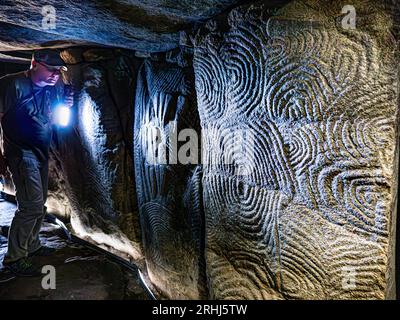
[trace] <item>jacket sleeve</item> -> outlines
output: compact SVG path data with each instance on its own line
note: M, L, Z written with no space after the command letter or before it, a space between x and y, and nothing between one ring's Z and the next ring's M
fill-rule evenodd
M15 106L17 102L17 90L15 82L13 79L9 79L6 77L4 77L0 79L0 113L5 114L10 108Z

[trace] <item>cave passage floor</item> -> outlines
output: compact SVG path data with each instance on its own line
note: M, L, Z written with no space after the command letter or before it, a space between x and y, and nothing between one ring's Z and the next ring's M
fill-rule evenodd
M51 257L35 257L33 261L41 265L50 265L55 267L56 289L46 289L42 288L42 282L49 283L45 277L50 273L44 273L42 277L28 278L14 278L3 269L2 261L7 249L7 239L4 235L11 223L16 208L15 204L4 201L0 203L0 225L3 232L0 236L0 300L25 300L29 299L38 300L101 300L105 299L124 300L147 300L148 296L140 284L138 275L111 261L105 256L86 248L66 240L60 227L44 222L40 234L42 243L58 249Z

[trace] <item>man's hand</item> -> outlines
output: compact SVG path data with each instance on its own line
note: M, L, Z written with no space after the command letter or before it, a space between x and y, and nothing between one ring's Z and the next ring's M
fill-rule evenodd
M66 97L64 101L65 106L69 107L70 108L72 107L74 103L73 96L69 96L71 97Z
M65 106L69 107L70 109L73 106L74 102L73 94L73 90L72 86L68 85L66 85L64 89L64 102Z

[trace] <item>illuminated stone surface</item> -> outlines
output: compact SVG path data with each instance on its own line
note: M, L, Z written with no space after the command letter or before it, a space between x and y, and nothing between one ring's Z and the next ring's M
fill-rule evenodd
M193 93L193 75L190 68L181 68L176 65L146 60L139 73L136 98L134 154L137 195L147 269L150 279L162 294L168 297L177 299L206 297L204 267L201 244L202 236L201 169L197 165L168 164L151 163L147 157L148 137L144 132L149 126L159 129L162 142L169 146L169 134L173 129L172 121L176 121L178 133L181 129L193 128L199 132L199 119L195 97ZM169 153L169 147L165 151Z
M136 83L136 62L120 52L108 49L105 51L92 48L88 50L91 54L74 50L62 53L71 60L79 61L80 57L90 57L90 61L84 60L79 64L70 66L67 77L76 89L76 103L73 109L73 119L69 128L57 130L51 151L49 208L55 212L71 219L71 226L76 234L110 251L139 264L143 264L143 256L141 252L141 244L132 157L133 123L133 99Z
M115 263L108 260L104 255L96 253L86 248L66 240L63 232L58 226L45 222L42 227L40 234L41 241L46 245L58 249L54 255L46 257L35 257L34 262L38 265L49 265L55 267L55 290L43 289L42 284L42 278L50 273L43 274L43 277L10 279L10 274L0 270L0 298L10 300L80 300L131 299L150 299L140 284L138 275L134 272L127 270ZM0 235L0 269L2 268L2 261L7 248L7 240L4 233L8 228L15 211L15 204L7 202L0 202L0 224L1 228Z
M253 161L254 167L250 174L239 177L232 173L231 167L204 165L203 183L206 226L206 259L211 298L223 299L381 299L393 296L393 252L395 216L394 205L396 190L396 122L398 103L398 62L394 53L396 46L390 31L391 14L385 13L377 1L355 1L358 17L357 30L344 30L341 26L340 10L346 3L342 2L306 1L292 1L280 10L271 10L263 4L237 8L227 17L228 30L221 32L223 26L211 21L197 33L194 60L199 112L203 128L212 126L216 134L208 138L205 148L209 150L205 157L219 157L212 145L217 136L239 129L246 129L256 133L253 159L237 159L236 167L239 162Z
M193 65L196 83L191 78L191 63L175 52L151 54L100 48L73 48L62 53L69 66L68 78L78 89L74 127L59 133L52 147L49 206L60 214L71 219L72 230L80 236L138 264L161 296L168 298L267 299L381 299L394 297L394 255L395 201L397 178L398 55L395 42L399 30L400 10L383 6L383 1L353 1L357 14L356 30L344 30L342 25L344 1L305 0L301 1L267 1L233 10L230 14L207 22L195 35ZM149 33L126 33L119 39L112 38L114 30L92 37L82 25L70 26L61 19L59 33L34 32L26 23L26 12L21 12L20 24L11 26L8 13L12 8L5 6L0 19L0 46L5 49L31 48L53 39L71 46L71 33L77 26L81 31L73 38L152 52L176 47L179 42L176 25L160 32L161 25L153 24ZM142 148L146 143L140 135L140 129L150 123L156 124L164 136L169 131L169 120L176 120L180 128L192 127L210 130L203 143L205 165L150 165L146 163ZM254 133L254 154L235 154L232 165L212 164L225 156L217 147L220 141L230 141L238 130ZM223 7L207 12L198 12L199 20L221 11ZM248 175L237 175L236 169L245 165ZM193 22L182 10L180 19ZM164 7L165 12L171 13L176 7ZM244 142L243 147L251 148L251 142ZM193 45L189 38L184 41L189 47ZM231 1L219 1L227 6Z

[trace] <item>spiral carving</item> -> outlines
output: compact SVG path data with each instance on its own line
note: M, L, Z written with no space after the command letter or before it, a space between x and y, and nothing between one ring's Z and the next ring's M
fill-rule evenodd
M319 2L303 7L304 1L293 1L277 14L271 14L266 5L240 7L228 18L229 30L221 33L216 23L211 31L199 31L196 41L194 66L200 94L198 101L203 130L212 128L204 138L204 154L203 199L205 207L207 272L213 297L239 299L327 299L340 297L362 299L384 299L390 276L387 272L390 254L391 228L395 189L395 158L398 85L398 77L392 67L395 60L393 46L388 50L381 44L377 34L363 29L344 31L332 23L331 6ZM238 131L252 131L253 143L244 140L238 153L228 147ZM207 90L205 82L215 81L223 91ZM348 289L348 270L356 274ZM377 4L369 1L369 6L360 3L367 11ZM223 162L226 149L231 160L228 164ZM246 175L237 168L246 163ZM391 38L383 28L379 36Z

